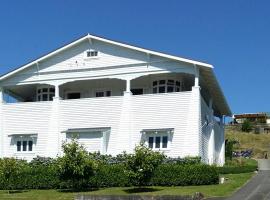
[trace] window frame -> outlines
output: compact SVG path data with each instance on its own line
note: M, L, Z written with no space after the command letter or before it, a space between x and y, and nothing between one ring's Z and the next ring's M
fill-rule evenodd
M38 102L49 101L53 101L53 97L55 97L55 87L50 85L45 85L47 86L38 86L36 90L36 101ZM46 94L46 100L43 99L43 96L44 98ZM51 90L52 88L53 90L53 91Z
M173 129L158 129L156 130L148 130L150 131L144 130L142 131L144 140L148 148L149 148L155 151L169 151L171 148L172 139ZM152 149L149 145L149 138L153 138L153 146ZM163 147L163 145L166 143L163 143L163 138L166 137L167 137L167 147ZM159 145L159 147L158 148L156 144L157 138L160 138Z
M93 94L94 98L95 98L110 97L112 96L112 90L108 89L98 89L94 91L94 96ZM99 96L97 97L97 93L103 93L103 96ZM108 97L107 92L110 92L110 94Z
M182 90L182 85L183 85L181 80L176 79L172 78L166 78L162 79L157 79L152 81L152 93L155 94L170 93L177 92L181 92ZM168 92L168 88L171 87L173 87L173 91ZM164 86L164 92L160 92L160 88L163 88ZM178 82L179 84L179 85L177 84Z
M35 153L36 145L36 139L35 137L25 136L18 136L20 137L15 137L14 140L14 148L15 154L29 154L29 153L33 154ZM20 148L18 148L18 143L20 143ZM24 149L24 145L26 149L25 151ZM30 147L30 141L31 143L31 148ZM26 143L26 145L23 144ZM20 151L17 150L20 149ZM30 148L31 150L30 152Z

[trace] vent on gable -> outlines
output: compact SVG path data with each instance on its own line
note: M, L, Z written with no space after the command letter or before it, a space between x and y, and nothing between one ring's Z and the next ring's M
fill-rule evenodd
M98 57L98 51L94 50L87 50L86 53L86 58L93 58Z

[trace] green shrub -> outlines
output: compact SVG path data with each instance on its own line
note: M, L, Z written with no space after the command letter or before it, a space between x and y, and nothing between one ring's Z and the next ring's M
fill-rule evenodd
M51 189L58 188L59 184L60 184L60 180L58 179L56 167L56 160L49 158L41 157L37 157L32 160L29 164L30 168L31 169L27 175L28 175L28 188L31 189Z
M130 183L131 183L136 186L141 186L148 185L149 182L156 168L161 164L165 157L164 155L159 152L156 152L147 147L143 145L142 145L135 147L135 153L133 154L128 154L127 157L126 161L124 164L125 169L125 173L129 179Z
M84 148L84 147L79 144L76 139L71 139L73 140L69 143L64 143L62 146L64 154L64 156L58 158L57 161L57 170L59 177L61 181L61 186L65 188L74 189L81 189L88 186L89 178L94 175L95 171L97 167L95 162L90 158L87 152Z
M234 147L235 144L239 144L237 143L239 142L233 139L226 139L225 142L225 156L226 160L232 160L233 153Z
M119 187L130 186L129 180L125 173L124 172L124 168L123 164L102 164L101 166L100 164L95 175L90 178L89 186L92 187L96 188L103 187Z
M235 174L244 173L253 172L257 170L257 166L247 165L249 166L228 166L218 167L218 172L221 174Z
M27 172L29 172L30 168L27 164L27 162L22 160L17 160L13 158L2 158L4 159L0 159L0 187L1 189L10 190L19 189L23 189L26 184L25 184L27 176Z
M187 156L189 157L179 158L181 157L175 158L166 157L163 163L167 163L167 164L171 163L176 164L183 164L187 165L192 164L200 164L201 162L201 157L191 157Z
M250 132L252 129L253 128L251 122L248 120L244 120L243 125L242 123L241 130L244 132Z
M219 180L219 175L217 170L215 166L211 166L202 164L187 165L171 164L162 164L156 169L152 179L151 182L152 185L161 186L177 186L198 185L202 185L217 184Z

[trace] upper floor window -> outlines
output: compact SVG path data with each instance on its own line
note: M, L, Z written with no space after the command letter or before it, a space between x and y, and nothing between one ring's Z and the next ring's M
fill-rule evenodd
M52 101L54 96L55 96L55 88L51 86L41 86L43 87L38 87L37 90L37 101Z
M176 80L169 79L167 80L157 80L153 82L153 93L163 93L176 92L180 92L181 90L181 82Z
M94 50L87 50L86 53L86 58L88 58L97 57L98 55L98 51Z
M111 91L107 90L109 91L96 91L95 96L98 97L107 97L111 96Z

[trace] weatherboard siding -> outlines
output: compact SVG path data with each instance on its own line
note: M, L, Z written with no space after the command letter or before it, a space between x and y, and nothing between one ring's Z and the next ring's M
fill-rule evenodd
M111 127L108 145L107 154L115 155L124 151L132 152L135 146L141 142L143 129L151 129L174 128L173 138L170 150L165 152L169 156L176 157L180 156L182 157L186 156L187 149L193 148L185 145L193 142L186 139L192 140L192 137L187 137L187 127L188 125L186 115L189 112L191 92L181 92L179 93L142 95L126 97L127 96L117 97L91 98L72 100L59 100L58 105L58 117L55 117L54 102L30 103L24 103L4 104L2 109L3 115L3 130L5 137L4 146L4 156L16 156L14 146L10 146L11 134L38 134L35 155L48 156L48 148L55 148L54 145L61 145L65 138L65 131L74 128L88 128ZM57 130L52 130L52 126L51 119L58 120L59 127L54 128L58 130L56 138L62 138L61 141L51 140L52 134ZM130 121L123 120L123 109L126 113L129 109ZM129 98L129 102L128 106L124 104L125 98ZM55 152L55 157L58 153L58 148L50 150ZM121 125L122 122L130 124L125 125Z
M25 103L3 104L2 107L2 130L4 140L2 144L4 147L4 153L3 151L5 157L11 157L15 156L16 158L15 151L15 146L11 144L11 139L13 138L8 135L17 134L38 134L37 142L36 146L35 155L46 156L46 151L48 136L50 115L52 111L52 102L28 102L30 103ZM29 154L20 154L20 156L24 157L24 155L28 158Z

